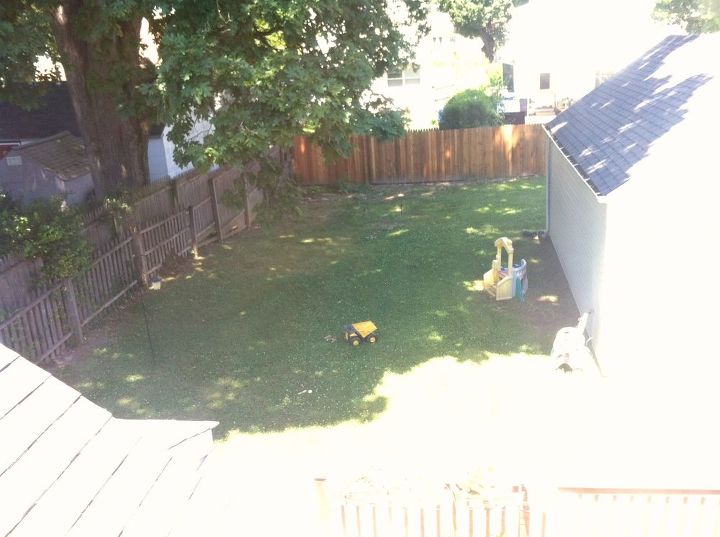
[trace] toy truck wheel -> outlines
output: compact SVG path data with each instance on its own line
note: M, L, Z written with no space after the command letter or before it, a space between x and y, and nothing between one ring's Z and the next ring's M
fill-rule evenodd
M354 347L358 347L361 343L361 341L359 337L355 336L351 336L349 339L349 343Z
M376 343L378 339L378 337L376 334L372 334L368 336L366 340L367 341L372 344Z

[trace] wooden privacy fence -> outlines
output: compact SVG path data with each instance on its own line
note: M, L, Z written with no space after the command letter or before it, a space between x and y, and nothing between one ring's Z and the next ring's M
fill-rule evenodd
M467 129L411 131L401 138L380 142L376 138L368 136L355 136L351 138L352 152L349 157L332 162L326 162L319 147L312 145L305 136L295 139L294 164L299 183L305 185L331 185L341 181L372 184L438 182L473 179L492 179L545 174L546 157L545 146L546 141L541 125L506 125L499 127L484 127Z
M206 194L198 203L138 225L141 219L135 211L127 229L115 239L96 250L93 261L89 267L76 277L39 289L27 288L24 305L0 322L0 342L38 363L48 362L62 357L71 341L76 344L82 341L85 326L139 284L146 286L151 276L156 274L168 257L188 255L192 250L213 241L221 241L249 226L255 217L254 208L262 199L262 192L248 188L244 208L226 207L221 202L222 193L232 188L239 175L236 170L224 170L210 176L204 176L206 189L194 177L184 193L192 193L179 200L195 200ZM41 273L41 264L29 262L27 267L19 272L26 283ZM143 213L146 217L153 212L147 205ZM161 189L159 195L164 196L168 189ZM183 201L167 207L177 207Z
M319 484L319 509L324 537L563 537L592 536L603 537L618 535L664 537L690 536L697 537L716 537L720 535L720 490L670 489L590 488L561 487L542 497L528 496L523 487L517 487L499 502L487 502L478 497L456 497L451 494L425 502L399 501L379 494L375 499L346 496L329 501L323 484Z

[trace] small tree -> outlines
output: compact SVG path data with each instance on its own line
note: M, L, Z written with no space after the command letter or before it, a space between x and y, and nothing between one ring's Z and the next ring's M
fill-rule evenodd
M503 45L511 16L512 7L527 3L527 0L439 0L440 9L450 15L456 31L461 35L471 38L479 37L483 43L482 51L492 63L498 48Z
M82 234L82 218L77 208L67 206L60 197L44 201L39 200L23 206L9 198L4 192L0 191L0 255L17 254L29 259L41 259L43 263L43 278L48 281L73 277L88 266L91 260L91 246Z
M440 113L439 124L440 129L446 129L469 128L483 126L494 126L502 124L502 114L500 110L501 94L493 84L477 89L469 89L454 95L447 103Z
M680 25L689 33L696 34L714 32L720 30L720 0L658 0L655 7L654 15L656 19L666 21L672 24L676 24Z

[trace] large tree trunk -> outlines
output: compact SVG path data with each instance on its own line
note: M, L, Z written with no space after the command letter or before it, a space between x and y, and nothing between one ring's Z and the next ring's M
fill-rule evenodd
M113 22L109 31L93 32L91 10L108 9L99 1L85 7L85 0L66 0L52 12L52 27L61 56L70 94L89 158L97 197L101 199L109 193L123 188L132 189L146 184L148 175L147 146L149 135L149 123L139 111L144 109L138 103L137 85L147 78L147 71L141 68L140 47L140 30L142 19L140 14Z

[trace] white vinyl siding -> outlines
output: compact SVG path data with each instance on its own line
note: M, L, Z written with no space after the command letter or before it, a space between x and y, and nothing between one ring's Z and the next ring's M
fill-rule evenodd
M168 169L163 138L163 136L149 138L148 146L148 155L149 177L151 182L163 179L168 176Z
M593 310L588 325L588 333L596 338L600 314L600 306L599 302L605 241L606 206L598 201L596 196L552 141L550 141L548 165L548 231L579 311L584 312Z

